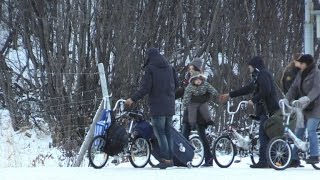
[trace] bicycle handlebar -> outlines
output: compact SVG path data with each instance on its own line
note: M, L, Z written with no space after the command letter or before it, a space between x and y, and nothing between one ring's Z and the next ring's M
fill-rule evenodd
M117 101L113 109L113 111L115 111L120 103L122 102L123 103L127 100L124 99L121 99L117 100Z
M239 111L242 104L247 105L248 103L248 101L241 101L238 105L236 111L232 112L231 110L230 112L230 101L228 101L227 106L227 110L228 114L234 114L238 112Z
M294 105L295 107L298 102L298 100L294 100L291 104L293 105L291 105L283 99L282 98L279 102L279 105L282 111L283 116L284 115L288 115L292 112L286 112L286 108L285 108L286 106L289 110L293 109Z

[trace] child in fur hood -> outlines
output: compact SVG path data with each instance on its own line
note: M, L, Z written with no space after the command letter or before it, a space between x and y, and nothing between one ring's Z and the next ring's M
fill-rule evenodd
M188 119L189 123L192 128L196 127L197 115L197 113L198 109L202 117L205 121L205 124L213 124L209 122L212 121L210 116L208 103L210 99L217 97L218 94L215 88L207 82L205 81L206 77L202 74L200 72L194 71L191 75L188 86L186 87L185 92L183 98L183 104L186 109L187 107L188 113ZM207 93L208 93L212 96L204 102L192 102L191 100L192 98L196 98L198 96L202 96Z

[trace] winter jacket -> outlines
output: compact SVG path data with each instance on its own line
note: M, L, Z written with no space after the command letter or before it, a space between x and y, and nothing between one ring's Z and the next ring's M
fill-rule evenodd
M266 115L272 116L271 115L276 111L279 109L278 101L273 78L271 74L264 68L264 65L261 58L259 57L255 57L250 60L248 64L254 66L255 70L252 74L252 81L247 85L237 90L230 92L229 94L231 98L234 97L245 95L252 93L253 93L253 96L251 100L252 100L255 105L256 112L255 112L257 116Z
M289 89L287 95L286 93L286 98L290 101L303 96L308 96L313 107L312 109L303 111L304 114L306 119L308 119L311 117L320 118L320 70L313 64L304 71L308 70L310 71L306 74L304 78L303 77L303 72L298 72L298 73L293 83Z
M183 103L184 107L188 107L186 106L191 102L192 98L197 98L197 96L199 96L208 97L208 93L213 96L217 96L218 93L217 92L215 88L207 82L203 82L202 84L198 86L191 83L189 83L189 84L186 88L183 99ZM207 102L211 99L209 98L204 102ZM193 102L195 102L194 100Z
M152 116L169 116L175 114L175 91L178 86L178 81L177 74L175 70L172 66L168 64L167 60L162 56L158 50L154 48L147 49L147 61L144 69L145 71L141 81L139 90L134 93L130 98L135 102L142 98L148 94L149 100L150 112Z

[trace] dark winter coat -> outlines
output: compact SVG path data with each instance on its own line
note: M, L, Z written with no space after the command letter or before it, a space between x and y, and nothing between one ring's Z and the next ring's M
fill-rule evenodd
M135 102L142 98L148 94L149 96L149 101L150 111L152 116L169 116L175 114L175 90L178 86L178 81L177 74L175 70L160 53L158 49L152 48L147 50L147 61L145 65L145 71L140 84L140 89L131 96L131 99Z
M253 93L253 96L251 100L252 100L255 105L256 109L256 115L259 116L263 115L267 115L271 116L273 113L279 109L278 100L275 87L274 81L272 76L264 67L263 61L260 57L256 57L252 59L251 59L248 64L254 66L255 70L252 74L252 81L247 85L237 90L233 91L229 93L230 97L235 97L245 95L252 93Z

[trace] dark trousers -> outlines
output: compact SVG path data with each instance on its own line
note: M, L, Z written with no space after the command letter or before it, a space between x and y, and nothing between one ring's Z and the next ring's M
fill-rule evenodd
M268 119L266 115L262 115L258 117L260 118L259 134L259 140L260 142L259 155L260 153L259 158L259 162L263 163L267 163L266 156L266 151L268 143L270 139L269 138L266 134L264 130L264 125L265 123Z
M196 126L200 141L202 142L204 150L204 154L205 160L206 162L213 158L210 148L210 145L208 140L206 136L206 132L205 132L207 125L201 124L197 124L197 126ZM188 121L183 121L182 130L182 135L187 139L189 139L189 136L192 129L191 128L190 123L189 125ZM186 113L187 115L187 112ZM185 113L184 114L185 116Z

